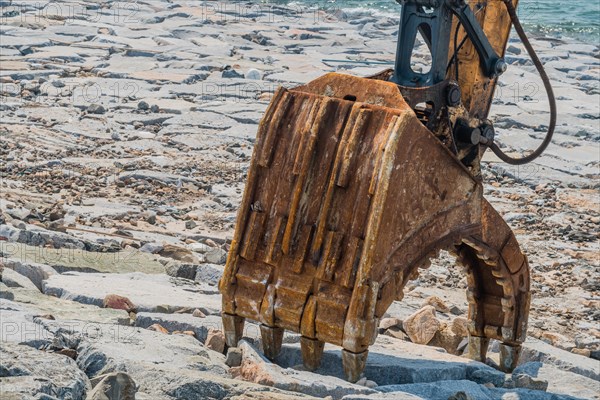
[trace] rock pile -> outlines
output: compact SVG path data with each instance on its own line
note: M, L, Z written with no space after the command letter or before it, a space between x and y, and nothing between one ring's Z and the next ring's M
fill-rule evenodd
M259 121L277 85L291 87L335 70L366 76L382 69L353 62L365 58L392 63L397 19L352 12L216 1L196 3L160 0L131 4L110 0L98 2L1 2L0 139L0 398L64 399L312 399L579 399L598 398L600 343L600 283L597 265L600 213L598 201L598 46L559 40L533 40L555 85L562 113L560 128L547 155L526 168L512 169L487 157L483 167L486 196L515 230L533 269L530 335L523 349L522 366L509 376L493 369L498 350L492 342L487 365L462 358L466 342L465 276L445 252L408 285L403 301L394 303L383 320L363 378L355 385L343 381L339 348L326 346L323 364L316 374L303 370L298 335L285 333L283 354L273 363L262 357L259 326L248 322L240 348L225 347L220 317L221 301L217 286L227 254ZM535 87L535 72L518 41L511 39L508 59L512 66L500 80L492 115L504 147L519 151L536 143L548 120ZM417 54L415 69L429 65L425 55Z

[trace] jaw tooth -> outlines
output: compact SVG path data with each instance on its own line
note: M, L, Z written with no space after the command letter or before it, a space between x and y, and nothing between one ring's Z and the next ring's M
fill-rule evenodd
M302 336L300 341L301 345L301 350L303 361L304 366L308 371L313 371L319 368L321 361L324 349L324 342L316 339L312 339L307 337Z
M485 363L486 361L488 348L490 339L483 337L469 336L468 343L468 353L467 357L473 360Z
M237 347L238 343L241 339L243 335L243 331L245 322L245 318L235 315L224 313L222 315L223 326L226 343L228 347Z
M518 363L519 358L521 351L521 345L511 345L503 343L500 343L499 347L500 351L500 368L503 372L510 373L515 369Z
M260 327L263 346L263 350L265 357L271 360L275 359L279 354L281 350L284 331L284 329L275 327L272 327L262 324L261 323Z
M343 369L346 376L347 381L354 383L359 380L365 368L368 354L368 350L364 351L360 353L354 353L344 349L342 351L342 359Z

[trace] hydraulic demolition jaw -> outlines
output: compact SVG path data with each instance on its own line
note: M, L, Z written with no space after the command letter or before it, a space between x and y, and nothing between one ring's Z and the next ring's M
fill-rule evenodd
M468 283L469 357L485 362L489 339L500 341L500 368L511 372L518 360L520 346L526 336L530 299L529 265L509 227L483 196L479 161L488 147L506 161L520 164L538 156L549 142L553 132L533 154L517 160L506 155L495 145L494 127L487 118L497 78L507 68L503 56L513 22L520 37L522 32L515 11L517 0L480 1L470 5L460 0L403 0L395 69L367 78L331 73L297 88L277 90L261 122L226 266L220 285L223 302L223 323L228 346L236 346L243 334L245 317L260 322L264 354L274 360L280 351L285 328L301 334L301 350L305 366L311 370L318 369L325 342L341 346L344 371L348 380L357 382L366 366L369 345L376 339L378 323L392 302L403 298L403 286L417 275L442 248L451 251L465 268ZM418 32L431 52L431 70L416 72L410 62ZM546 87L550 87L532 48L533 63L539 64Z

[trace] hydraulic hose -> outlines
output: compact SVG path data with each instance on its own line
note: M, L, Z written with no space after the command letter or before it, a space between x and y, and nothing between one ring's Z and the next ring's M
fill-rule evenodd
M526 49L542 80L548 96L550 111L550 120L548 130L544 139L540 146L530 154L521 158L514 158L507 155L493 142L489 146L496 156L506 163L513 165L524 165L538 158L546 149L551 142L555 130L557 115L556 99L550 81L541 61L538 57L529 40L522 26L518 17L512 0L503 0L507 8L508 13L515 29L518 35Z

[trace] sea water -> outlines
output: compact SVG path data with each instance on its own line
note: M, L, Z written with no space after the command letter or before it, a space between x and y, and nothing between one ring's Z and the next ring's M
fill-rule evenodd
M600 0L520 0L518 10L519 16L526 30L536 36L544 35L559 38L572 38L589 43L600 45ZM354 12L364 11L376 14L399 15L402 7L394 0L370 0L366 1L356 0L292 0L296 4L300 4L310 7L322 8L326 11L339 10L347 10L350 15ZM281 0L267 0L267 2L283 4L292 2ZM483 3L490 1L501 1L499 0L471 0Z

